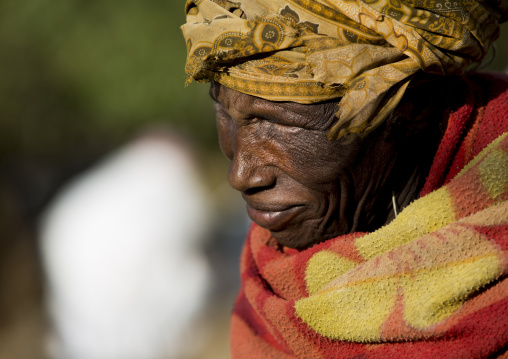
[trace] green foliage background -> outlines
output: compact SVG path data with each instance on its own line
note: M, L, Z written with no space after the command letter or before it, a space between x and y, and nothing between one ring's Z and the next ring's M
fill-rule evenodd
M182 1L152 0L148 1L48 0L0 0L0 149L3 154L15 152L29 154L36 152L42 156L62 156L62 151L71 154L121 142L138 128L154 121L168 124L193 134L198 142L215 149L215 132L211 102L206 95L208 86L192 85L184 89L185 44L178 27L185 21Z

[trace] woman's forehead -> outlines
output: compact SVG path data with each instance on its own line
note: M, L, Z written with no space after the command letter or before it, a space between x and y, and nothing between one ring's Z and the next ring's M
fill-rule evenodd
M334 116L337 111L340 99L312 104L303 104L295 102L283 101L274 101L265 99L251 95L242 93L234 89L232 89L212 80L209 92L211 98L216 101L227 107L234 106L239 109L247 111L254 111L258 110L267 111L286 111L283 113L290 117L292 113L307 117L326 117Z

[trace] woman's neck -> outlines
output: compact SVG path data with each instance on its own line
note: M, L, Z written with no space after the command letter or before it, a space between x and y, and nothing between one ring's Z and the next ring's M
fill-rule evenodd
M390 222L408 205L419 197L434 158L443 135L447 120L446 116L447 96L450 90L449 81L444 81L437 86L428 84L412 89L387 121L386 125L379 132L375 140L369 142L370 154L366 159L367 163L362 165L366 168L370 168L369 184L366 191L357 195L358 206L355 211L352 231L373 231Z

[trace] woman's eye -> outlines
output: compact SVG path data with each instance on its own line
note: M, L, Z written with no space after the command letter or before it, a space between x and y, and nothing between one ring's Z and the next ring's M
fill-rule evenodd
M218 113L224 110L224 108L222 104L216 101L214 101L214 109L216 113Z
M214 109L216 114L217 120L229 119L230 118L229 114L222 104L221 104L218 102L214 102Z
M277 132L295 134L307 129L299 123L296 123L290 119L278 114L274 114L273 116L268 116L264 115L248 117L237 123L241 126L246 125L264 124L262 125L272 127L272 130L277 130ZM216 116L217 125L221 127L229 126L235 121L230 115L224 105L215 100L214 105Z
M271 127L272 134L274 130L280 133L289 134L295 134L300 132L304 130L305 129L284 119L274 118L267 119L265 118L260 118L259 120Z

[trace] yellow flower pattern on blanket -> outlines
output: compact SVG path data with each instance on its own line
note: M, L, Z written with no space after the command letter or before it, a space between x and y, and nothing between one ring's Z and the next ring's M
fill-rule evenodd
M352 262L329 250L318 251L308 262L305 273L305 280L309 296L295 302L296 314L315 331L328 338L363 342L384 339L383 331L390 331L392 321L404 322L404 330L410 334L413 329L422 332L433 330L462 309L464 304L478 289L487 285L508 269L502 251L485 236L472 228L480 222L483 226L507 224L508 202L508 136L506 132L485 149L447 185L432 193L413 202L391 223L377 231L357 239L355 245L362 263ZM481 203L466 210L468 203Z

